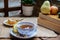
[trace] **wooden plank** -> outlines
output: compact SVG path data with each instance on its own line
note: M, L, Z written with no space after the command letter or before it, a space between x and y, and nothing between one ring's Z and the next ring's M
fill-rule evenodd
M1 40L12 40L10 39L0 39Z
M12 7L7 9L9 10L7 11L11 11L20 10L23 8L19 7Z
M39 16L38 20L38 24L50 29L56 31L58 33L60 33L60 25L54 23L44 19L45 18L40 18Z
M0 12L4 12L4 8L2 8L1 7Z
M39 38L33 38L31 39L27 39L30 40L42 40ZM1 40L12 40L10 39L0 39ZM12 39L15 40L19 40L19 39ZM21 38L20 40L23 40Z
M58 15L44 15L41 13L39 13L39 17L43 18L47 20L60 25L60 18L59 20Z
M60 36L59 38L60 35L55 38L48 38L44 40L60 40Z
M5 13L4 17L8 17L8 0L4 0L4 9Z

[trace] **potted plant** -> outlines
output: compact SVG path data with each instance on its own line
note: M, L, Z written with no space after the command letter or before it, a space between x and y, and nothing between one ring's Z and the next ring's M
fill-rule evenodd
M34 3L34 0L22 0L22 6L23 14L26 16L31 16L32 14L33 9L35 1Z

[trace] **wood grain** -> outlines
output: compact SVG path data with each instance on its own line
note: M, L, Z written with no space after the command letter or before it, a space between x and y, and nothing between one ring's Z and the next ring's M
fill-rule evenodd
M0 39L1 40L12 40L10 39Z
M43 18L47 20L60 25L60 18L59 20L58 15L44 15L41 13L39 13L39 17Z
M54 23L49 21L42 18L38 18L38 24L50 29L56 31L58 33L60 33L60 25Z
M57 32L58 33L60 33L60 18L59 20L58 15L44 15L41 13L39 13L38 24L45 26L45 27L53 30ZM44 21L44 22L43 23L43 21Z
M10 18L6 17L1 17L0 20L0 38L11 38L10 35L10 27L7 27L3 25L3 21L9 19L18 19L18 20L22 19L23 18L18 17L19 18L15 17L8 17ZM58 35L56 33L50 30L38 25L37 28L37 33L35 37L56 37ZM20 21L22 22L22 21L31 22L37 24L37 18L35 17L29 17L31 18L27 17L26 18L24 17L23 19L25 20Z

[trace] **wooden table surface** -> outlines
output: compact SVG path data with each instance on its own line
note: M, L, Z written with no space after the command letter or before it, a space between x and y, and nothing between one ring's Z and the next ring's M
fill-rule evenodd
M21 18L20 17L0 17L0 40L12 40L11 35L10 35L10 27L7 27L3 25L3 21L8 19L19 19L20 20ZM56 37L53 38L51 37L49 38L47 37L45 38L45 37L39 37L39 36L36 37L31 39L31 40L60 40L60 36L59 35ZM26 19L32 21L33 23L37 23L37 22L35 22L37 19L36 17L33 18L33 17L29 17L27 18L26 16L25 18L22 19ZM13 38L14 40L16 40L16 38ZM21 40L20 38L19 40ZM26 20L23 20L26 21ZM34 20L35 20L35 21Z

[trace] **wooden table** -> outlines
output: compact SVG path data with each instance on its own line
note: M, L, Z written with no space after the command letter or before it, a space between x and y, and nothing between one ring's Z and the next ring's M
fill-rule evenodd
M0 40L9 40L13 39L9 32L10 32L10 27L7 27L3 25L3 21L9 19L19 19L20 20L22 18L18 17L0 17ZM58 36L53 38L49 38L45 37L47 38L36 36L38 37L31 38L31 40L60 40L60 36L58 35ZM34 17L24 17L24 19L23 17L24 21L30 21L34 23L37 23L37 18L36 17L32 18ZM14 36L14 40L16 39ZM29 40L29 39L28 38L28 40Z

